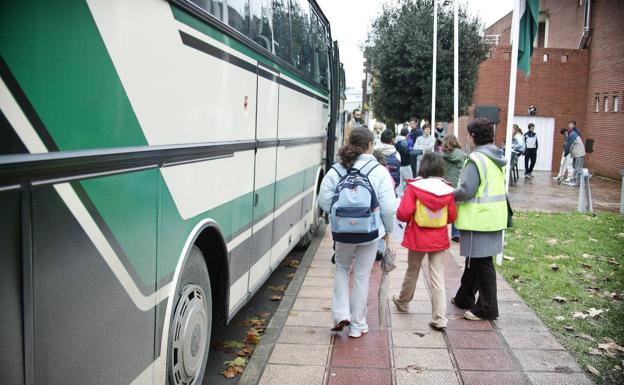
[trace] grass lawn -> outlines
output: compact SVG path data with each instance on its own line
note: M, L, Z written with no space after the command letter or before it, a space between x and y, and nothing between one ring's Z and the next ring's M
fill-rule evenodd
M617 214L599 214L595 216L582 215L577 213L555 213L517 212L514 216L514 228L507 232L505 254L515 260L505 260L499 270L525 301L549 327L556 338L577 360L579 366L587 371L587 365L593 366L600 374L587 373L598 384L624 384L624 352L616 349L603 350L597 345L609 338L619 345L624 346L624 217ZM587 315L590 308L604 311L595 317ZM573 313L582 313L586 318L575 318ZM552 298L564 297L557 302Z

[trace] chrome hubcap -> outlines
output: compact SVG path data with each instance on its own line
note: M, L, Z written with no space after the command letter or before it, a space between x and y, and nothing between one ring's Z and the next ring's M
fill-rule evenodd
M206 343L208 336L208 312L203 290L198 285L187 285L183 290L175 309L175 313L171 328L171 351L170 363L173 385L191 385L197 376L206 357Z

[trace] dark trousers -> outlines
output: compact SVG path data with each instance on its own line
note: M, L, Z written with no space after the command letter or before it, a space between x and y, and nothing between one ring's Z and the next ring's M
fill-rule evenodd
M494 319L498 317L497 293L496 282L496 274L492 257L486 257L484 258L466 258L466 264L464 272L461 279L461 285L455 296L455 305L463 309L470 309L472 313L481 318L486 319ZM475 296L478 291L478 301L475 302Z
M527 148L525 154L525 174L531 174L536 163L537 149L529 148Z

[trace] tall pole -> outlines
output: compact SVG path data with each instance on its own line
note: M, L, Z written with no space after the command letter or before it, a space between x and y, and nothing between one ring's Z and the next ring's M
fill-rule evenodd
M510 37L512 45L512 49L509 88L507 119L506 137L505 144L505 156L507 165L506 169L507 173L505 180L505 190L508 194L510 174L510 167L512 135L513 120L515 109L516 80L517 76L518 43L519 39L519 22L521 17L520 8L520 4L526 0L514 0L514 7L512 19L512 25ZM496 263L501 266L503 257L502 251L496 258ZM504 248L505 240L505 232L503 229L502 234L502 243Z
M459 0L454 0L454 135L458 138L459 114L459 91L458 87L459 77L459 52L458 48L459 42L459 25L458 10L459 6L458 4Z
M510 164L511 154L513 119L515 111L516 80L517 76L518 43L519 37L519 23L521 15L520 12L520 2L525 0L514 0L514 7L512 19L512 25L510 38L512 43L510 77L508 102L507 121L505 147L505 155L508 166ZM509 184L509 175L506 179L505 191L508 192Z
M432 84L432 91L431 114L431 131L433 132L435 125L435 112L436 90L436 80L437 72L436 74L437 48L437 0L434 0L434 4L433 34L433 53Z

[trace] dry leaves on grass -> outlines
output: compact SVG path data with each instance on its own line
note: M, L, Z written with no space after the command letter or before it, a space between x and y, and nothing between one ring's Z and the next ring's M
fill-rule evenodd
M567 299L561 296L557 295L558 296L553 297L553 301L560 303L567 303Z
M559 266L557 264L553 263L554 264L550 264L549 266L551 270L556 272L557 271L559 270Z
M592 308L589 309L583 312L575 312L572 314L572 318L575 319L580 319L595 318L593 319L600 317L603 312L604 314L605 309L596 309L592 307Z
M504 255L503 258L508 261L513 261L516 259L513 257Z
M555 320L560 321L562 321L566 319L564 316L557 316L556 315Z
M595 375L599 375L600 373L596 368L590 365L586 365L587 370L593 374Z
M582 254L582 257L586 259L593 259L596 257L590 254Z
M607 261L610 264L618 266L621 264L613 258L612 258Z
M570 257L566 255L558 255L554 256L550 255L544 255L545 260L546 259L552 260L569 259L570 259Z
M553 238L551 238L546 241L548 245L553 246L558 244L558 240Z
M611 358L615 358L619 354L624 353L624 347L619 345L612 339L608 338L604 338L602 343L598 343L598 349L607 357Z

